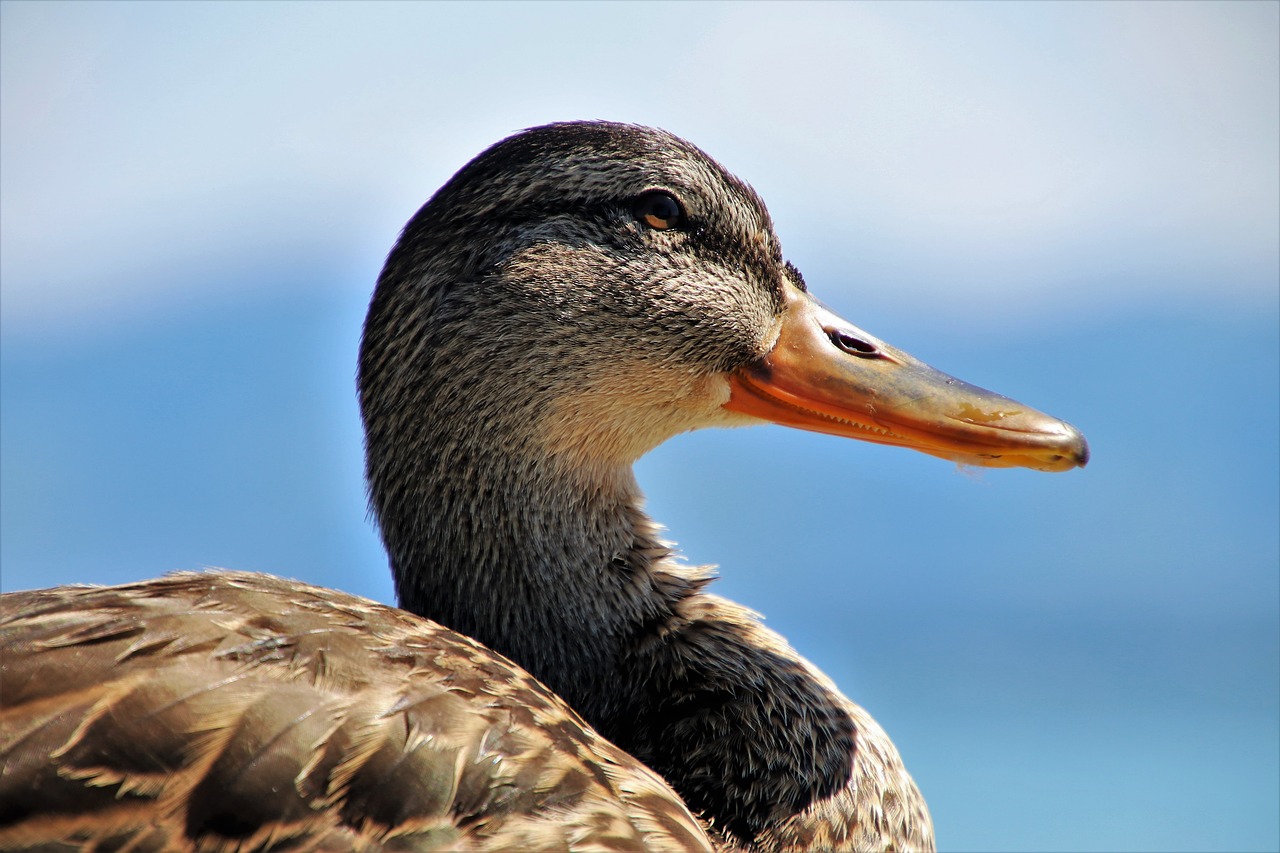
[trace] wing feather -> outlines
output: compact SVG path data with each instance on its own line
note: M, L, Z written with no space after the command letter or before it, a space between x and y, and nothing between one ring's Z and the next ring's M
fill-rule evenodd
M157 581L114 588L73 587L0 595L0 849L161 851L340 850L710 850L703 828L661 778L598 735L537 681L503 657L445 628L363 599L268 576L220 572L175 574Z

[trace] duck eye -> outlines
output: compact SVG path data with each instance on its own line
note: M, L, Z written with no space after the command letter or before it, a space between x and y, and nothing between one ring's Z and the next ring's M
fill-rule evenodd
M684 213L678 201L671 193L661 190L652 190L644 193L637 198L633 209L635 216L652 229L663 231L679 228L684 224Z

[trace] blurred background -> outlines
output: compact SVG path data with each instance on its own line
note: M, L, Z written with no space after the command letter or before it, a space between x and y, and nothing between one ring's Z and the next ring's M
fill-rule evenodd
M0 11L0 589L128 581L208 565L267 571L393 601L385 558L365 510L353 364L371 284L401 225L463 162L506 134L552 120L603 118L658 125L692 140L756 187L770 206L786 251L818 295L854 323L946 371L1075 422L1092 441L1093 464L1072 474L965 470L919 454L771 427L681 436L639 464L651 509L692 562L721 565L716 591L753 607L885 725L927 795L944 850L1277 850L1280 841L1280 3L860 4L206 4L6 3Z

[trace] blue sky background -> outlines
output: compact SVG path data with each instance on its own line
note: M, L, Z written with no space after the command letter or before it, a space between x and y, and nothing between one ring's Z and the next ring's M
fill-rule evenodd
M520 128L553 120L600 117L659 125L694 141L755 186L770 205L787 253L822 299L865 329L951 373L1071 420L1089 435L1095 459L1085 472L966 471L922 455L771 427L681 436L639 464L652 509L693 562L720 564L719 592L755 608L891 732L929 800L945 850L1277 850L1280 840L1280 3L447 5L2 3L0 19L0 588L118 582L209 565L276 572L392 601L386 561L365 513L353 375L359 327L374 278L400 226L449 175L485 146Z

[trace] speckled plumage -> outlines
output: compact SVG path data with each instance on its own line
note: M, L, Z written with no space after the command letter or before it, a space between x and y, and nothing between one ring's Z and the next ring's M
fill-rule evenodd
M756 194L695 147L662 131L608 123L572 123L528 130L489 149L458 173L413 217L390 254L372 299L361 349L359 378L371 503L389 553L401 606L424 619L337 593L259 576L182 576L113 590L66 589L4 596L0 763L22 793L1 797L0 847L20 847L24 839L100 840L114 832L143 849L267 849L266 840L299 837L299 849L694 849L698 848L928 850L933 830L923 800L884 731L750 611L706 592L709 572L680 563L645 514L630 464L682 430L756 422L725 410L728 373L761 358L775 343L786 287L804 289L798 273L784 261L768 214ZM688 227L664 232L638 223L633 200L651 189L670 190L684 205ZM371 755L392 755L403 743L416 746L405 761L354 795ZM245 807L237 819L207 817L209 785L230 790ZM107 722L121 706L155 715L155 728ZM59 667L74 658L77 674L37 688L36 667ZM87 785L83 811L65 791Z
M438 849L469 851L538 850L596 849L697 851L709 849L701 829L659 777L598 735L519 667L457 633L369 600L270 576L228 572L175 574L157 581L112 588L70 587L0 596L0 647L3 651L3 702L0 706L0 850L228 850L379 851Z

